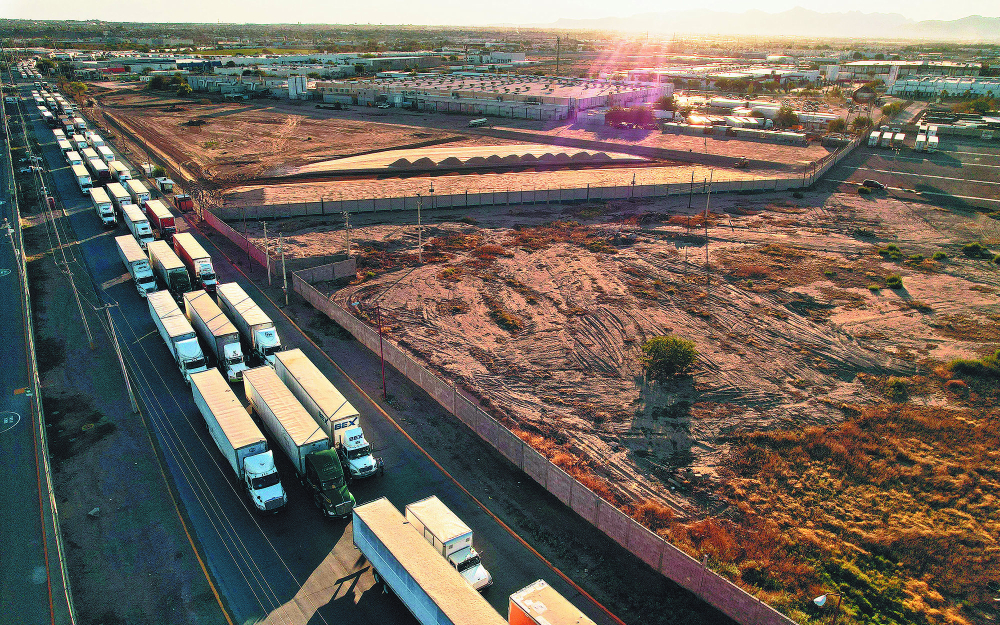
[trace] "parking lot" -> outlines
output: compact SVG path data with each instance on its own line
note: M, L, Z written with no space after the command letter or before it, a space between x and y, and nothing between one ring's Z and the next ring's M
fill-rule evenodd
M944 136L940 138L941 146L939 151L931 153L913 151L913 135L908 133L906 144L898 151L881 148L863 146L831 172L829 180L846 186L857 186L867 179L875 180L887 186L889 191L902 199L927 202L957 208L1000 210L1000 147L997 143L964 137Z

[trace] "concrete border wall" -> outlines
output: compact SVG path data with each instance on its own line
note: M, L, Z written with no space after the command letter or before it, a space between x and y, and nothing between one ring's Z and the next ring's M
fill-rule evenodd
M326 275L327 269L292 272L292 288L309 303L347 330L360 342L377 354L381 350L387 362L424 390L434 399L540 485L624 548L665 576L679 584L742 625L794 625L793 621L757 599L707 567L707 561L699 562L646 528L604 500L532 447L462 394L457 387L433 374L393 343L380 339L378 332L333 302L310 284L307 277Z

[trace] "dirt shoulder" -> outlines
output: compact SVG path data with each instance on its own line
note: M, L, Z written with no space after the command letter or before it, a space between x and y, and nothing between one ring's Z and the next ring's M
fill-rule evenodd
M54 480L75 606L81 623L168 623L180 625L226 622L184 530L143 418L131 411L119 365L93 304L98 302L85 271L73 257L72 245L68 252L96 342L91 351L66 278L54 264L45 223L26 216L24 234L36 332L43 403L54 470Z

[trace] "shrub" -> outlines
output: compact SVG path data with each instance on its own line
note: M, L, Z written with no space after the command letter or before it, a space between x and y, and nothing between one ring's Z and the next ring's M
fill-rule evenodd
M967 256L973 258L990 258L993 256L987 248L978 242L973 242L967 244L962 247L962 252Z
M1000 350L977 360L967 359L957 359L950 362L947 366L952 372L977 377L1000 377Z
M998 254L994 256L993 255L992 261L995 265L996 264L1000 265L1000 254Z
M895 403L900 403L906 400L908 393L908 388L906 383L904 380L897 378L891 378L885 382L883 390L886 397Z
M165 177L167 174L165 168L161 166L156 166L153 170L153 177Z
M212 103L210 99L206 98L203 98L199 100L199 104L205 105L209 105Z
M885 278L887 287L894 289L902 289L903 285L901 276L897 275L891 275Z
M635 507L634 512L632 516L644 526L653 531L669 527L674 517L674 514L672 509L662 504L649 500L647 500Z
M873 293L878 294L880 291L882 287L880 285L876 284L869 284L867 288Z
M873 192L872 191L869 187L862 186L858 188L857 193L860 195L869 195Z
M924 260L924 256L920 254L914 254L908 257L908 261L915 263L919 263L923 261Z
M946 381L945 388L955 392L963 392L967 390L968 386L966 382L962 380L954 379Z
M948 256L945 252L939 251L933 254L932 258L936 261L940 261L944 260L948 258Z
M792 195L794 199L800 199L804 198L804 194L798 191L794 191Z
M890 244L886 246L878 249L877 253L885 258L893 260L900 260L903 255L901 250L894 244Z
M648 340L642 346L642 364L647 375L650 379L662 381L687 372L693 367L699 357L695 344L691 341L673 336L659 336Z

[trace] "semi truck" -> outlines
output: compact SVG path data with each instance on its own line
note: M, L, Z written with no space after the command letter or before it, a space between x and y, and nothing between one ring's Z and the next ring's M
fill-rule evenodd
M134 179L130 179L123 183L124 188L128 191L133 203L142 206L150 199L150 194L148 190L141 181Z
M75 165L82 165L83 163L82 158L78 152L74 150L65 153L65 157L67 162L71 167Z
M887 148L891 147L892 140L894 135L893 135L892 131L885 131L882 135L880 143L880 147Z
M149 244L155 240L147 219L142 213L139 208L132 204L122 204L122 209L123 219L126 226L135 238L142 249L147 249Z
M273 323L270 319L245 292L238 283L231 282L217 285L217 295L220 307L224 310L240 331L242 337L245 342L246 351L273 366L275 358L274 354L281 349L281 343Z
M453 625L506 625L505 621L481 595L473 589L458 572L440 557L432 546L422 538L412 524L384 497L354 508L352 529L354 544L370 563L376 578L393 591L421 625L437 625L444 622Z
M124 213L124 206L128 204L132 204L131 199L127 192L122 185L116 182L106 184L105 186L109 196L119 212Z
M880 138L881 133L877 130L871 132L868 141L868 147L874 147L878 146Z
M191 290L191 283L186 268L171 248L167 242L154 240L148 243L147 250L152 268L157 278L178 302L182 302L182 295Z
M483 566L479 555L473 546L473 531L436 496L432 496L405 506L405 517L411 524L451 566L455 568L474 589L482 592L493 583L492 577Z
M96 148L95 148L101 158L105 163L109 165L116 160L117 160L113 151L109 147L102 145Z
M539 580L510 595L508 607L508 625L551 625L556 624L595 625L594 621L590 619L543 580Z
M86 167L81 164L79 165L73 165L72 168L73 175L83 195L88 195L88 191L92 186L92 179L89 172Z
M348 479L359 479L373 476L383 470L383 463L373 457L371 447L366 439L360 423L360 414L299 348L275 353L274 368L279 377L327 435L337 452Z
M91 174L93 180L100 184L102 184L111 180L110 171L105 162L99 159L89 159L86 164Z
M245 393L252 408L271 435L291 461L302 482L311 492L314 503L327 517L344 517L350 515L355 503L354 497L348 489L336 452L330 448L329 440L270 366L265 365L245 372L243 378Z
M164 240L170 241L176 232L176 228L174 216L163 202L157 199L146 201L145 205L146 209L145 211L155 235Z
M228 319L206 291L200 290L183 293L185 315L203 342L208 345L216 366L223 372L231 383L241 381L244 372L248 369L244 361L238 330Z
M190 383L190 375L207 370L207 364L193 328L184 316L168 291L155 291L147 294L147 301L150 313L160 335L174 359L186 383Z
M145 297L149 293L157 290L156 280L148 261L147 257L132 235L122 235L115 238L120 257L132 277L140 296Z
M905 133L898 132L894 134L892 141L892 148L903 148L905 141Z
M929 135L927 139L926 152L934 152L938 151L939 141L938 136L934 135Z
M60 150L64 155L70 152L78 150L71 142L65 139L57 139L56 143Z
M116 224L116 219L114 207L105 190L99 187L95 188L92 187L89 191L91 201L95 211L102 223L104 227L114 227Z
M210 256L196 240L192 234L185 232L175 234L173 238L173 246L175 252L188 269L193 286L212 293L216 292L217 278Z
M121 183L132 178L131 173L127 165L119 160L108 162L109 170L111 171L112 177L119 183Z
M927 140L927 136L924 134L918 134L915 139L914 150L918 152L924 151L926 146Z
M272 452L268 447L267 441L229 385L217 370L209 370L191 375L191 385L194 401L218 450L225 458L256 508L261 511L276 512L284 508L287 503L287 495L281 483Z

